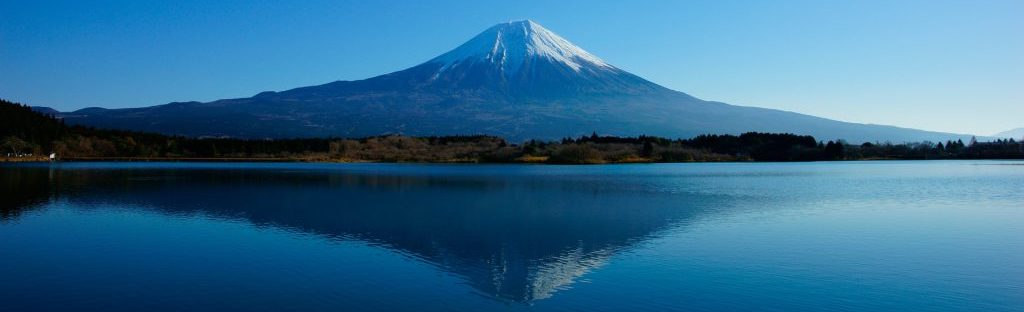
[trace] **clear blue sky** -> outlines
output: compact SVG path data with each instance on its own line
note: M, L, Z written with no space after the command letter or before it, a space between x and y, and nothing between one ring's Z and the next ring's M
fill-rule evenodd
M0 0L0 97L65 110L94 106L115 108L157 105L173 101L208 100L250 96L265 90L281 90L339 80L361 79L417 65L458 45L489 26L510 20L533 19L614 65L661 84L706 99L741 105L775 108L848 121L883 124L951 132L988 134L1024 125L1024 1L614 1L458 1L439 3L424 1L73 1L64 2Z

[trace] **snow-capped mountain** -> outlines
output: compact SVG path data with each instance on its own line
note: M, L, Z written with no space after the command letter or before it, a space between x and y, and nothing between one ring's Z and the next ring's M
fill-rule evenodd
M455 49L410 69L387 75L410 79L417 90L424 90L488 92L492 91L521 100L559 98L587 93L634 93L656 91L664 91L661 87L615 67L532 21L526 20L495 25Z
M205 103L189 102L128 109L89 108L62 114L67 122L103 127L150 131L191 136L223 136L248 138L323 137L328 136L357 137L395 133L424 136L429 135L483 134L503 136L514 141L529 139L554 139L592 133L629 136L642 134L672 137L687 137L708 133L738 133L752 131L809 134L824 140L841 138L851 141L936 141L970 137L886 126L847 123L784 111L731 105L706 101L658 85L616 67L534 22L528 20L495 25L456 48L424 63L404 70L358 81L341 81L278 92L264 92L249 98L219 100Z
M441 64L440 74L449 69L460 66L471 66L478 62L498 67L506 77L511 77L520 72L525 62L543 59L567 67L577 72L585 70L611 70L616 69L602 60L532 21L527 20L519 22L511 22L494 26L485 31L459 47L427 62Z

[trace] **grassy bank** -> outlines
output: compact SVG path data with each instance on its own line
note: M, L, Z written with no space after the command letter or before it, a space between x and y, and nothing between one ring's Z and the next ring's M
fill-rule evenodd
M36 156L18 157L14 157L0 156L0 162L44 162L49 161L48 157Z

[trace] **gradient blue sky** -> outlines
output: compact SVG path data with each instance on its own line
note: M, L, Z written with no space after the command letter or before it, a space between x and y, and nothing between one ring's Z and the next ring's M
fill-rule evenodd
M208 100L250 96L265 90L281 90L333 81L361 79L413 66L453 48L491 25L509 20L532 19L614 65L668 87L706 99L742 105L781 109L847 121L893 125L932 130L986 135L1024 125L1024 1L606 1L454 1L439 3L422 1L40 1L0 1L0 97L66 111L91 106L115 108L157 105L173 101Z

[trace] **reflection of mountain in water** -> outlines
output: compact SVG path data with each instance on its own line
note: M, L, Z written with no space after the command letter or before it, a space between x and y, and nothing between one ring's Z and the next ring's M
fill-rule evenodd
M34 203L56 194L79 208L107 204L149 207L168 214L199 214L247 220L255 224L289 228L330 237L359 239L402 252L464 277L479 291L506 300L527 301L545 298L601 264L618 251L723 202L707 196L645 191L610 176L516 176L496 178L478 174L444 175L382 175L342 171L175 169L56 170L56 175L45 168L5 168L1 174L4 192L18 193L20 197L4 197L3 215L8 219Z

